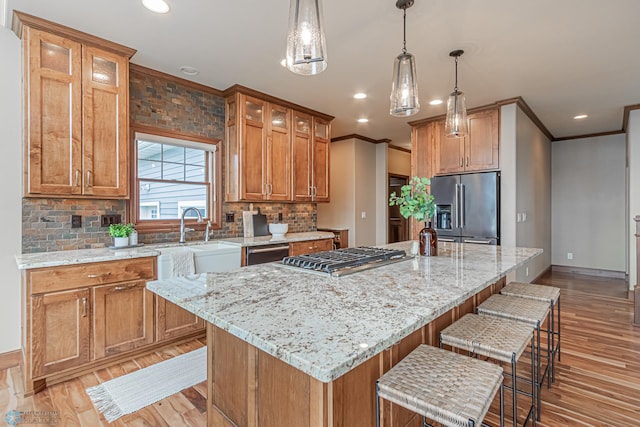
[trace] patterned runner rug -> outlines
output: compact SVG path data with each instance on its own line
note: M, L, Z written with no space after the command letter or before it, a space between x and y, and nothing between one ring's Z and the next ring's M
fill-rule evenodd
M97 410L103 414L108 422L112 422L123 415L127 415L201 382L206 380L206 346L196 350L150 366L90 388L85 389Z

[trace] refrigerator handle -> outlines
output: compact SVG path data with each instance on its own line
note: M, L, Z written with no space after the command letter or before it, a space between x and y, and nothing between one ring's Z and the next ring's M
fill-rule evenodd
M460 227L459 222L459 184L455 184L455 189L454 210L454 228L458 228Z
M459 200L460 212L460 227L462 228L466 226L466 216L465 209L466 211L465 200L465 186L464 184L460 184L460 190L459 194L460 196Z

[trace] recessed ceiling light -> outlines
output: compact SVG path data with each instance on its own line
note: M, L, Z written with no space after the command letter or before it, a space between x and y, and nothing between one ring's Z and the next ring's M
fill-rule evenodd
M169 4L163 0L142 0L143 5L145 7L153 12L163 14L169 12L170 8Z
M584 114L580 114L582 115L577 115L573 117L575 120L579 120L584 119L588 117L588 115Z
M190 76L194 76L199 75L199 70L196 68L189 66L181 66L180 69L181 72L186 75Z
M360 123L368 123L369 119L365 118L359 118L357 121Z
M286 58L285 58L280 61L280 65L283 67L286 67Z
M443 103L443 101L439 99L435 99L431 101L430 100L429 104L435 106L435 105L439 105Z
M363 99L367 98L367 94L365 93L360 92L355 94L352 96L356 99Z

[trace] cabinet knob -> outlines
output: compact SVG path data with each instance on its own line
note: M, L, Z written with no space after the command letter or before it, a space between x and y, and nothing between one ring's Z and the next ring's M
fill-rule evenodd
M77 168L75 171L75 185L76 187L80 186L80 172Z
M87 309L88 301L86 297L83 297L82 300L82 317L86 317L87 315Z
M111 272L104 272L106 273L96 274L88 274L87 277L90 278L94 278L107 277L111 275Z

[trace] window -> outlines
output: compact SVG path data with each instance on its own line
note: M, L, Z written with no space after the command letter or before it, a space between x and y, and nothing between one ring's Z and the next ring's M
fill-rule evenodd
M219 226L220 207L217 196L220 186L218 159L216 141L209 140L201 141L169 137L147 133L136 132L134 148L135 153L133 191L134 196L130 214L139 229L171 231L177 228L181 214L190 207L197 209L205 219L211 221L214 227ZM190 209L184 217L190 220L197 220L197 213Z

